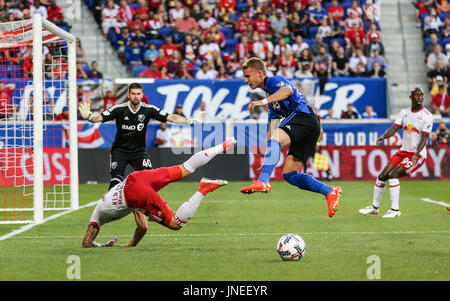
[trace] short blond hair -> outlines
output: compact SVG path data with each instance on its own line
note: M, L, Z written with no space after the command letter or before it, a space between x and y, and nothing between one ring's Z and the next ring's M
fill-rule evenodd
M257 57L251 57L242 63L241 68L243 70L247 69L248 68L252 68L258 70L260 70L264 72L264 74L267 74L267 70L266 66L264 62L261 58Z

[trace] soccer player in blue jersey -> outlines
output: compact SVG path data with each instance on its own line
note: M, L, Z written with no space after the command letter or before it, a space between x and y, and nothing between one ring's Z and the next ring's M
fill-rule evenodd
M255 107L269 105L269 111L268 123L269 129L267 147L261 173L257 181L248 186L241 189L241 193L267 192L271 191L270 177L279 160L282 147L289 146L289 152L283 168L283 177L289 183L301 189L323 194L328 204L328 214L331 218L336 212L342 193L341 187L337 186L331 187L322 183L309 174L298 172L306 166L307 159L314 154L316 144L320 135L321 127L319 119L312 108L306 101L303 95L284 77L276 76L269 77L264 63L260 58L251 57L243 63L241 67L243 71L245 81L252 89L261 88L269 95L263 100L251 102L248 107L251 114Z

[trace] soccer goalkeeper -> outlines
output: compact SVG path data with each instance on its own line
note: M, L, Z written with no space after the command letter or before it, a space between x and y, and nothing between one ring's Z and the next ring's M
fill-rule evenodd
M112 188L99 200L93 213L85 236L82 242L82 247L111 247L118 241L116 237L104 244L99 244L94 241L102 225L120 219L133 212L137 226L133 237L129 243L121 246L126 247L136 246L145 235L148 227L145 214L150 221L154 221L170 229L179 230L191 219L205 196L218 188L227 184L226 180L211 180L204 178L200 181L199 190L193 194L189 200L183 203L176 212L171 209L163 198L157 192L170 183L186 178L198 168L206 164L217 155L233 147L236 143L235 139L231 137L221 144L196 153L181 165L150 170L136 171L129 174L125 180Z

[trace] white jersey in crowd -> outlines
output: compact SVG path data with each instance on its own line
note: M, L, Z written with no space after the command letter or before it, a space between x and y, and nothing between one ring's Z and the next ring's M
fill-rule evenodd
M433 122L433 118L431 113L424 107L420 111L414 112L409 108L402 109L397 119L395 120L394 125L402 128L403 132L402 145L400 150L410 152L416 152L418 146L421 139L422 133L430 134L432 130ZM427 151L425 146L420 153L423 158L427 158Z
M103 225L112 221L120 219L129 214L135 209L127 206L125 202L124 192L125 181L121 183L116 185L109 191L99 200L93 213L90 222L94 222L100 227Z

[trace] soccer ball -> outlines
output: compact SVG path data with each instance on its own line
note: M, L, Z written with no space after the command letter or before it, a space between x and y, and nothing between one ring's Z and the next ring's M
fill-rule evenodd
M295 234L286 234L281 237L278 242L277 247L277 251L281 258L286 261L293 260L298 260L302 258L306 250L306 245L303 239L299 235Z

